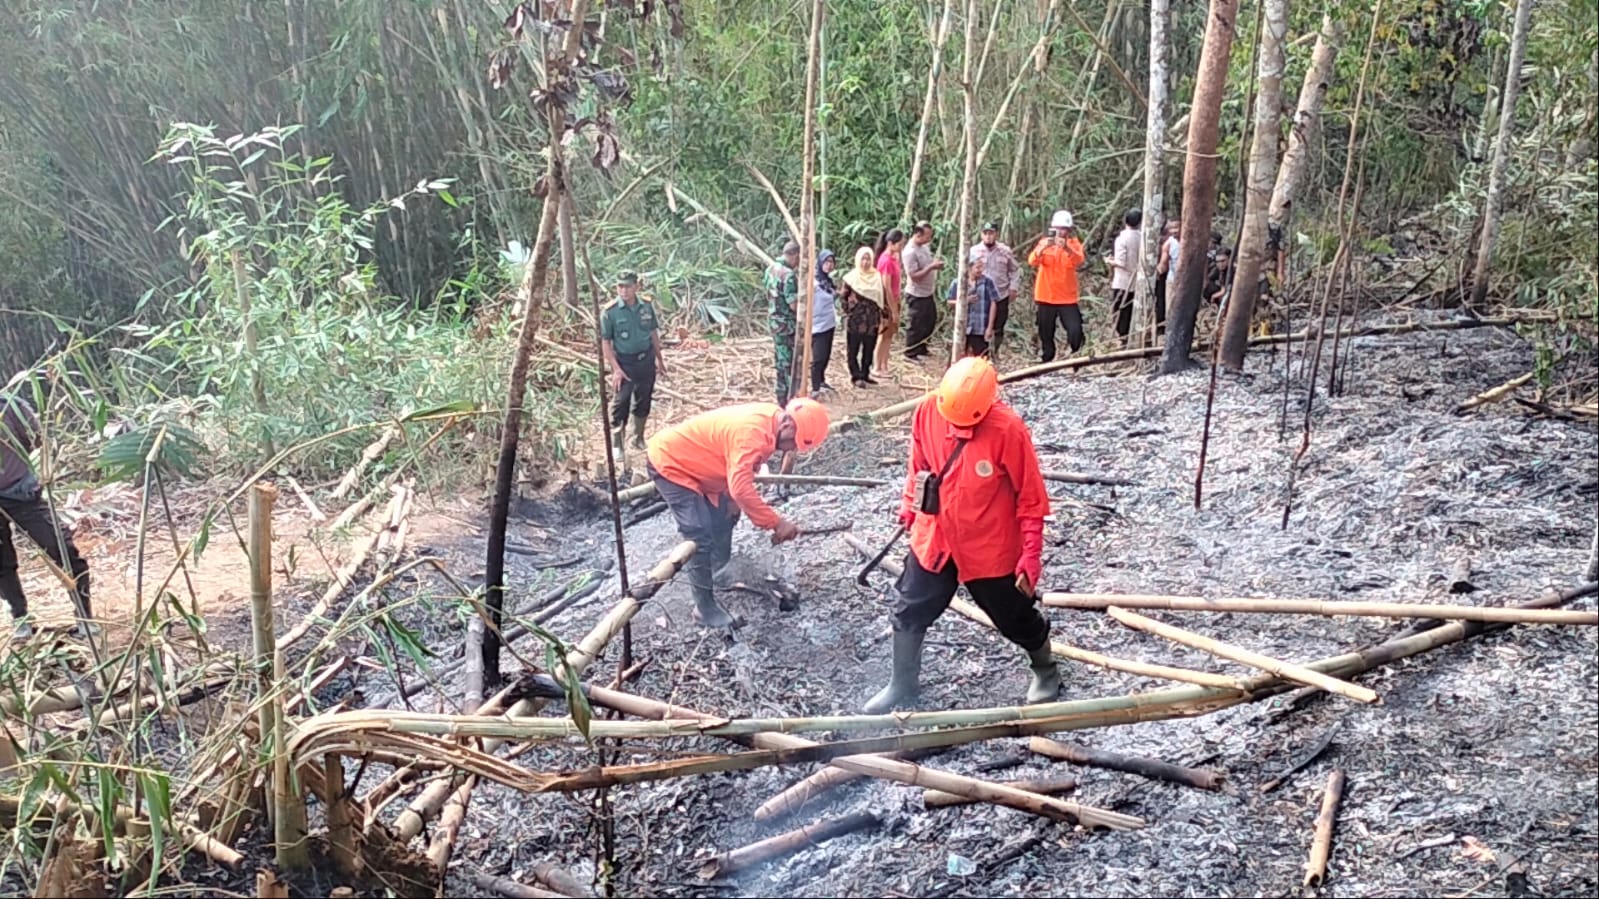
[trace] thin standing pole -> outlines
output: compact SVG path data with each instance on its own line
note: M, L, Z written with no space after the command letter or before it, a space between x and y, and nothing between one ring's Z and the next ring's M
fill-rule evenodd
M960 358L965 346L965 320L970 287L967 282L968 256L960 248L970 232L973 194L975 185L977 142L974 106L974 62L973 55L979 12L977 0L968 0L966 7L962 81L963 103L963 123L965 135L965 160L958 214L956 294L951 343L951 364Z
M799 306L796 317L795 338L800 343L799 368L791 379L791 396L809 396L809 375L811 364L811 322L816 284L809 267L814 266L817 254L813 186L818 75L821 54L820 39L825 15L824 0L813 0L807 56L800 211L801 249L799 271L795 273L799 288Z

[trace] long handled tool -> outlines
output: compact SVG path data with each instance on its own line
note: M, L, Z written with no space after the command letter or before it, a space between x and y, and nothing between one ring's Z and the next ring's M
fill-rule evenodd
M887 543L883 546L882 550L863 567L857 577L857 583L862 586L868 586L867 576L880 565L898 541L906 533L906 529L902 524Z

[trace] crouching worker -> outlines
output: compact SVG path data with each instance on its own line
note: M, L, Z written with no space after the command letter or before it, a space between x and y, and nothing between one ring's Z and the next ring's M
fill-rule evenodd
M800 533L798 527L775 512L759 495L754 479L758 470L776 450L810 452L823 442L829 430L828 410L815 400L798 397L782 407L767 402L736 405L706 412L656 434L648 442L648 470L662 499L674 515L682 538L696 542L697 550L686 568L694 598L696 620L711 628L729 627L734 620L715 599L714 586L727 586L727 566L731 556L733 531L742 511L757 528L772 531L773 546L792 540Z
M1041 566L1043 518L1050 513L1048 498L1028 429L1016 412L998 399L998 377L989 360L969 356L951 367L934 393L914 413L910 465L899 518L911 534L911 548L896 586L897 599L893 615L893 666L890 684L865 704L867 714L880 714L917 699L923 642L927 628L943 613L961 584L1004 636L1029 654L1032 674L1027 703L1047 702L1057 697L1061 679L1049 645L1049 623L1034 605Z

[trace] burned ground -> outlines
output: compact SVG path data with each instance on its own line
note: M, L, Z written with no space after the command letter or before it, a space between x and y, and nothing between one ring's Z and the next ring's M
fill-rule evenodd
M1520 627L1427 654L1362 677L1383 699L1370 707L1332 696L1277 715L1278 700L1187 719L1082 731L1073 737L1093 746L1225 769L1228 787L1215 794L1082 767L1076 800L1145 817L1148 827L1131 833L1090 832L989 805L921 811L918 789L865 780L836 789L785 819L757 826L751 810L813 769L776 768L613 789L620 894L683 895L1234 895L1297 893L1321 789L1333 767L1349 776L1325 889L1327 895L1498 894L1591 895L1599 885L1595 808L1599 675L1592 629ZM1047 532L1045 587L1060 590L1510 604L1577 582L1587 555L1599 482L1593 428L1493 408L1456 417L1457 402L1531 368L1531 348L1504 330L1360 338L1342 396L1318 395L1314 429L1286 529L1281 527L1288 459L1298 446L1303 394L1294 391L1283 414L1281 353L1252 356L1247 374L1218 384L1202 508L1194 510L1193 488L1208 371L1163 378L1051 376L1007 387L1006 396L1031 424L1045 467L1122 475L1136 487L1053 486L1058 521ZM632 690L724 716L852 713L888 676L886 576L864 591L853 580L861 562L837 537L807 538L779 553L745 525L736 540L743 561L796 584L803 603L789 614L757 595L733 594L725 601L743 623L729 636L694 626L685 586L671 584L634 619L634 652L649 663ZM526 797L494 786L477 790L452 873L452 894L471 895L473 870L525 877L535 862L554 861L588 877L598 855L592 795ZM1027 679L1022 654L993 633L950 613L929 634L921 708L985 707L1019 702ZM1157 612L1154 616L1281 658L1303 662L1376 642L1401 630L1401 621ZM814 820L860 810L880 812L885 823L720 881L698 878L701 858ZM1056 638L1115 656L1243 675L1244 669L1127 629L1098 613L1050 610ZM898 488L794 490L777 503L800 523L848 520L869 544L890 536ZM840 436L801 469L829 474L903 476L904 434L893 426ZM600 519L583 526L525 524L512 535L554 559L608 571L609 525ZM1155 681L1067 663L1065 699L1158 689ZM630 569L640 573L678 541L668 516L657 516L627 530ZM948 750L927 764L963 774L1024 751L1017 740ZM562 638L579 639L616 593L614 578L550 623ZM471 571L481 558L480 535L433 536L430 548ZM526 597L574 575L571 566L535 575L524 556L514 561ZM545 770L592 765L594 753L548 749L524 757ZM1259 787L1332 732L1328 750L1270 794ZM1471 556L1478 593L1448 598L1446 577L1462 553ZM1020 780L1067 766L1032 757L987 778ZM459 639L456 622L423 623L439 646ZM643 762L663 746L635 744L612 758ZM666 749L725 751L726 744L684 738ZM614 646L592 671L608 673L618 654Z

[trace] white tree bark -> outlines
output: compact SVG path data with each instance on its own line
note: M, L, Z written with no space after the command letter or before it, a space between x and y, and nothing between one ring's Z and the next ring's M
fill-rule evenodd
M1503 192L1511 149L1520 78L1533 4L1532 0L1518 0L1503 89L1501 93L1500 119L1484 206L1480 241L1473 274L1471 308L1479 308L1485 302L1492 259L1499 234Z
M1153 345L1155 331L1151 301L1153 294L1163 232L1164 206L1163 190L1168 70L1168 48L1167 33L1170 21L1170 0L1150 0L1147 129L1142 210L1144 216L1142 229L1139 277L1135 278L1133 346L1140 347Z
M968 0L966 4L962 83L963 107L963 122L965 134L965 161L958 215L956 301L952 324L952 363L960 358L965 346L965 320L969 289L967 281L968 255L963 248L971 229L972 205L975 186L977 143L975 112L975 62L974 55L976 32L979 16L978 0Z
M1250 155L1245 218L1220 350L1221 363L1232 371L1242 368L1258 290L1259 279L1267 256L1268 210L1277 174L1287 25L1287 0L1263 0L1259 53L1254 131Z
M1331 82L1334 61L1344 37L1344 26L1329 16L1325 16L1313 50L1310 63L1302 84L1287 147L1284 153L1270 201L1269 221L1272 226L1286 227L1295 198L1320 128L1320 111Z

